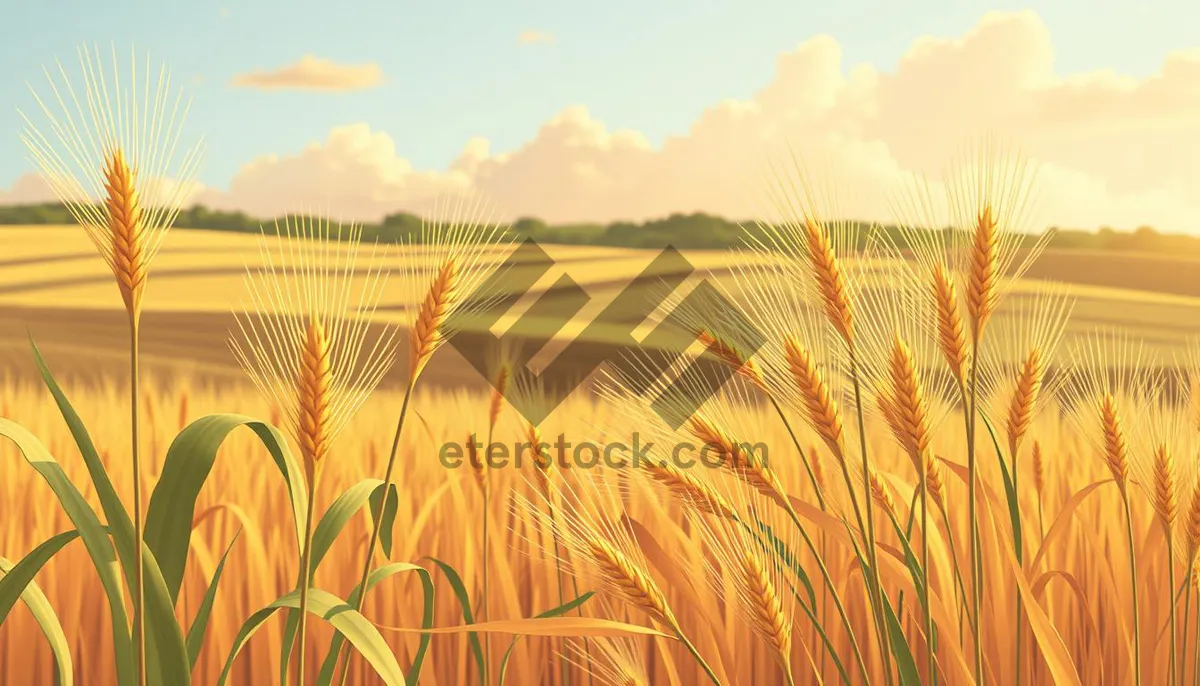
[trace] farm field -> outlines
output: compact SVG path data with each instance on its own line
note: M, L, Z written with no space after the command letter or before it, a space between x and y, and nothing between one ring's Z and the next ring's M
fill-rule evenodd
M1063 650L1044 659L1038 649L1055 639L1024 634L1024 678L1047 684L1065 655L1083 683L1125 683L1133 644L1140 637L1147 683L1163 683L1169 662L1161 628L1168 619L1164 540L1154 527L1155 511L1145 497L1132 499L1140 550L1141 634L1133 633L1126 614L1131 577L1120 552L1126 543L1120 526L1096 526L1121 505L1100 459L1058 413L1046 411L1032 421L1042 467L1035 481L1027 449L1021 457L1020 511L1026 536L1029 587ZM90 430L121 496L128 497L129 464L121 458L128 441L125 327L111 279L82 233L65 226L0 229L6 250L0 258L0 416L14 418L43 440L76 485L89 479L57 411L34 371L26 333L32 334ZM544 520L519 507L520 497L537 498L528 470L494 469L491 535L483 536L484 504L472 470L444 468L438 461L438 445L488 431L488 387L451 349L437 353L413 400L414 415L400 446L399 497L391 560L441 559L458 570L470 595L482 595L482 549L487 545L491 583L488 617L527 618L585 590L586 576L558 575L554 552L557 544ZM258 258L256 236L176 230L155 262L142 325L147 394L143 403L146 489L156 482L170 438L191 421L212 412L236 412L279 422L279 408L262 401L245 381L225 343L246 267ZM229 439L197 504L192 549L177 610L182 618L194 615L226 546L236 539L225 573L231 580L215 598L212 623L193 674L195 683L215 683L242 619L290 589L299 550L286 518L287 493L272 462L249 433ZM1010 296L1014 302L1047 290L1046 279L1070 282L1077 301L1066 339L1100 326L1126 326L1149 345L1142 363L1171 365L1200 330L1200 285L1193 261L1097 253L1045 253ZM719 593L691 575L705 568L709 542L683 506L647 480L620 474L619 507L637 526L646 563L710 667L729 684L780 683L770 646L745 627ZM652 683L697 683L705 676L678 643L667 638L582 641L531 637L516 643L505 677L511 684L580 684L587 670L612 676L621 665L596 654L589 670L560 668L590 651L617 650ZM112 674L108 620L95 600L103 595L78 545L53 560L37 579L63 623L79 674ZM351 485L382 471L402 390L396 369L351 423L326 468L317 501L320 512ZM953 414L939 423L932 447L947 463L943 496L951 514L934 538L930 584L944 605L938 631L949 636L962 620L954 570L964 565L962 418ZM0 481L0 556L15 560L48 536L71 528L50 491L7 445L0 449ZM982 539L988 584L982 611L997 628L1018 622L1000 472L990 452L982 464L984 510ZM640 251L552 246L546 249L594 298L588 309L601 308L652 256ZM729 405L722 416L738 431L771 447L779 485L800 502L815 502L786 428L759 403ZM571 440L628 440L642 427L587 390L580 390L539 427L543 435ZM421 624L421 585L410 575L383 583L364 608L404 667L415 658L417 637L388 629ZM24 606L18 606L0 631L0 683L41 683L52 668L51 654ZM812 508L802 511L831 553L824 560L856 627L871 623L855 558L838 543L838 529ZM915 512L912 465L876 417L866 428L873 464L902 518ZM370 523L356 516L320 568L314 583L344 598L355 582ZM421 684L455 684L479 678L468 638L451 635L433 637ZM278 683L282 623L269 623L245 648L232 670L232 683ZM796 615L790 655L797 676L836 677L809 622ZM1011 631L988 631L982 640L989 683L1011 683L1015 653ZM945 641L937 658L946 683L968 683L971 655L955 641ZM708 278L727 283L729 258L722 253L698 252L687 256ZM645 625L644 615L609 599L588 608L587 614ZM524 441L528 427L507 407L494 430L497 441ZM836 469L818 435L802 427L797 439L829 473ZM435 607L434 626L451 627L464 622L459 607L443 593ZM314 674L330 637L328 627L316 626L305 658ZM822 610L831 643L845 656L851 645L825 602ZM499 665L510 638L499 634L483 644L487 665ZM377 317L397 318L414 305L388 294ZM922 632L921 612L913 605L898 621L909 636ZM887 569L885 583L895 591L909 583L898 558ZM353 660L350 683L376 683L368 664ZM866 669L877 677L883 671L880 654L867 650ZM894 554L901 541L884 531L879 544ZM566 472L564 484L586 484L591 474ZM706 474L731 496L737 491L728 481ZM403 260L396 248L386 258Z
M68 227L33 227L0 228L5 249L0 258L0 364L13 369L28 369L27 331L47 350L62 350L71 361L92 370L124 362L127 335L108 272L82 231ZM1049 251L1042 254L1013 293L1016 298L1042 293L1048 280L1067 284L1076 301L1066 337L1100 327L1125 327L1135 332L1148 346L1146 361L1167 364L1190 337L1200 335L1200 258L1126 254L1097 251ZM247 266L261 265L257 235L182 229L172 233L158 258L146 300L147 338L143 350L149 365L200 372L220 378L240 374L225 344L232 321L229 315L244 295L243 275ZM576 339L582 327L648 264L654 253L630 249L551 245L545 247L556 265L499 323L501 329L566 272L593 298L572 323L552 335L559 340ZM693 251L686 254L697 275L733 287L727 251ZM434 384L451 387L478 383L478 375L454 361L439 359L431 370ZM397 322L413 309L393 280L393 288L385 293L375 316ZM391 269L403 268L400 246L382 246L378 258Z

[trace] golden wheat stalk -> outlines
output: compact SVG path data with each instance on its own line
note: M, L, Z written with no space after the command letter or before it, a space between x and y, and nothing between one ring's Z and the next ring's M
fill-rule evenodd
M164 65L154 70L148 57L141 66L135 55L130 55L129 74L123 74L114 45L110 71L105 60L85 47L79 50L80 79L74 82L63 64L57 64L57 75L45 69L50 93L44 95L30 88L41 115L21 115L25 123L22 139L41 176L84 231L114 275L130 325L131 444L133 529L136 541L143 539L140 404L140 320L149 267L171 225L194 189L193 180L201 154L198 145L179 157L177 153L188 107L181 90L173 95L169 73ZM136 681L140 685L147 682L142 545L134 545L133 613Z
M113 273L132 322L140 317L149 266L178 214L196 188L194 180L201 156L200 144L185 149L181 142L190 102L172 86L170 73L164 65L154 66L148 57L141 63L131 54L128 74L124 74L114 46L109 66L100 53L84 47L79 50L80 75L74 83L63 64L57 64L56 75L47 69L48 94L42 94L30 87L41 116L21 113L26 126L22 138L40 174L88 236Z
M490 206L479 198L464 194L439 201L429 215L423 219L419 237L406 245L402 255L406 262L400 271L404 288L403 301L406 308L416 302L416 309L409 325L407 382L383 479L385 491L391 487L402 434L414 388L421 373L439 347L461 327L460 315L491 304L494 296L490 289L482 289L493 272L492 249L510 243L512 238L507 225L493 221ZM360 612L367 596L368 584L383 519L381 509L375 513L373 528L364 556L359 586L365 590L359 594L355 609ZM339 684L344 684L347 677L350 651L343 643ZM487 291L481 298L480 290Z
M382 294L386 279L375 261L368 265L360 286L354 287L362 229L354 225L347 229L323 219L301 218L276 222L274 236L262 232L260 269L249 269L246 278L249 296L241 312L236 313L238 331L229 342L240 365L267 399L280 407L301 453L305 467L308 491L306 520L302 533L299 587L300 599L296 663L298 686L303 686L312 537L316 492L324 464L334 441L393 364L396 345L395 328L385 325L372 335L369 322Z

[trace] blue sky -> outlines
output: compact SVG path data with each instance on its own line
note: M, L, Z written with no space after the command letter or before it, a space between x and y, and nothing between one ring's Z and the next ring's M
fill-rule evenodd
M206 134L208 151L199 179L207 186L225 187L240 165L259 155L294 153L310 142L323 140L333 126L362 121L393 136L399 152L419 169L444 169L473 135L490 139L493 153L513 150L532 137L542 123L569 104L583 104L611 129L635 128L657 146L667 135L684 133L702 109L725 97L746 98L771 79L776 56L817 33L829 33L842 44L845 67L865 61L888 71L918 35L961 36L988 10L1035 9L1053 34L1057 73L1107 69L1142 78L1158 69L1169 50L1200 45L1200 4L1179 2L1138 3L1067 0L1052 3L894 2L769 0L711 1L498 2L453 0L439 2L272 0L53 2L0 1L7 30L0 49L0 190L28 171L16 108L33 106L25 82L41 83L40 68L59 58L74 60L76 47L84 43L134 45L167 62L196 98L188 128ZM388 79L376 89L344 93L258 91L231 87L230 80L241 72L286 66L308 53L343 64L378 63ZM553 44L520 45L516 37L527 29L553 34Z

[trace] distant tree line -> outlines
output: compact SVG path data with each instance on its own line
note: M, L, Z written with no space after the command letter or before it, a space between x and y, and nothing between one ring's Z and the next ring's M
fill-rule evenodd
M741 245L748 241L770 241L769 231L752 221L738 222L705 213L676 213L666 217L639 222L588 223L551 225L537 218L521 218L512 224L515 233L522 238L529 237L541 243L641 248L660 248L668 244L683 249L718 249ZM1113 250L1135 252L1200 253L1200 237L1180 234L1162 233L1147 225L1130 232L1103 227L1096 231L1057 229L1049 245L1056 248ZM177 228L258 233L261 228L272 229L274 221L252 217L242 212L219 211L198 205L180 212L175 224ZM75 219L61 203L0 206L0 225L50 225L71 224ZM420 240L421 218L413 214L400 212L386 216L381 222L363 225L364 240L391 243ZM895 226L879 226L863 222L851 222L852 232L861 247L873 225L887 239L902 247L904 238Z

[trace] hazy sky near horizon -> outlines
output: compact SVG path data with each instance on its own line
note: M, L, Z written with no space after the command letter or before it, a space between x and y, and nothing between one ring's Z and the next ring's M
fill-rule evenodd
M75 69L77 47L86 43L127 51L131 45L166 63L194 100L187 130L206 139L198 202L267 216L315 202L346 218L373 219L400 208L419 211L444 193L468 190L486 193L507 215L533 214L553 221L634 219L696 209L741 217L754 213L767 166L793 147L834 167L843 210L865 218L884 218L888 194L914 171L935 177L979 134L994 133L1020 146L1039 166L1039 221L1075 226L1144 224L1200 233L1200 32L1200 6L1183 2L1123 2L959 3L771 0L571 3L448 1L438 3L209 0L190 2L29 3L0 0L0 12L9 31L0 52L0 204L46 199L19 138L22 122L16 110L37 111L26 85L43 86L42 68L58 59Z

